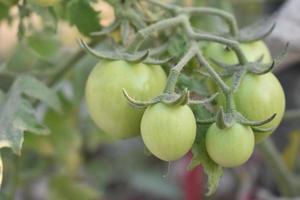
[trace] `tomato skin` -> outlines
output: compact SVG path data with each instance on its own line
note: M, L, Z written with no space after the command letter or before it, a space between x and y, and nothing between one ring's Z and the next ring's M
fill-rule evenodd
M282 119L285 109L285 96L284 91L280 83L273 73L268 73L263 75L246 74L242 80L241 84L237 90L234 94L234 99L237 112L238 111L245 117L250 120L258 121L266 119L276 113L276 117L270 122L264 125L258 127L265 128L276 128L280 123ZM271 134L273 132L254 132L256 142L260 142ZM218 100L221 105L225 104L224 96L221 94Z
M34 3L42 7L47 7L52 6L58 3L60 0L33 0Z
M86 85L86 99L89 112L92 118L99 127L105 132L115 138L127 138L137 136L140 132L140 123L144 110L142 109L138 109L131 107L122 92L123 87L132 97L138 100L148 100L162 93L164 89L166 81L166 75L160 65L146 65L142 63L134 64L119 60L117 61L104 61L96 65L89 76Z
M209 43L204 50L204 55L208 60L211 65L217 72L221 72L223 68L221 68L209 60L211 58L224 63L227 64L237 64L238 60L236 55L234 51L229 49L224 45L216 43ZM253 62L260 58L263 54L263 58L262 62L266 64L270 63L272 62L272 58L268 48L263 41L254 41L256 42L246 43L242 43L241 42L240 47L242 51L246 57L248 61ZM210 79L206 80L206 84L208 88L211 92L216 92L218 89L217 85Z
M246 126L236 123L229 128L221 129L217 127L216 122L209 127L206 136L206 148L211 159L221 166L226 167L235 167L241 165L247 161L250 157L253 152L254 148L254 135L252 130L250 127Z
M204 56L209 59L210 58L212 58L218 61L222 62L226 64L236 64L238 63L238 59L234 51L230 49L226 48L226 46L218 43L211 43L205 48L204 52ZM262 62L265 63L270 63L272 62L272 58L268 49L268 48L263 41L254 41L256 42L246 43L240 43L240 47L242 51L245 55L248 61L253 62L260 58L263 54L263 58ZM212 63L213 67L219 70L222 69L216 65Z
M189 106L185 105L169 105L162 103L158 103L148 107L145 112L142 119L141 126L141 132L142 138L146 146L149 150L154 155L162 160L167 161L177 160L186 154L191 148L194 142L196 134L196 121L194 115Z

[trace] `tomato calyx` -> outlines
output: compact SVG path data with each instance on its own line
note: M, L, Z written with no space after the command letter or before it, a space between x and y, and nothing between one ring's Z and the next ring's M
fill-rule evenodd
M260 132L267 132L272 131L276 128L274 127L269 128L265 128L257 127L268 123L275 119L276 115L276 113L275 113L266 119L257 121L253 121L246 118L240 113L238 111L234 110L231 112L225 112L222 106L221 106L216 115L212 118L203 120L199 119L197 121L198 124L211 124L216 123L217 127L221 129L228 128L232 126L236 122L246 126L250 126L251 127L253 131Z
M188 105L195 104L203 104L208 103L212 101L217 97L218 93L213 94L212 96L203 100L199 100L191 99L190 97L190 93L187 88L182 91L181 94L173 93L164 93L148 101L140 101L135 99L129 95L127 91L123 88L123 94L131 106L132 106L138 109L142 109L148 107L148 106L156 104L160 102L167 104L178 105L183 105L190 104Z
M79 38L78 42L81 47L88 53L99 59L114 60L124 60L128 62L135 63L139 63L141 62L147 64L151 64L160 65L165 64L169 62L174 58L170 57L164 58L163 59L153 58L152 55L153 54L151 50L145 50L137 52L131 53L126 52L122 49L115 51L106 51L108 50L103 51L97 50L97 51L91 48L86 42Z

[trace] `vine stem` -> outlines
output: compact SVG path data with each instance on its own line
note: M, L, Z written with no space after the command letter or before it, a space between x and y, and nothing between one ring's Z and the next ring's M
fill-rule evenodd
M201 66L205 67L208 72L217 83L222 90L225 94L230 93L231 89L228 86L222 79L219 75L210 65L206 60L202 54L202 53L199 48L197 46L196 55L197 60ZM193 44L194 45L198 45L195 41Z
M156 0L146 0L149 2L164 9L178 14L182 13L194 15L195 14L203 14L214 15L219 17L223 19L228 24L229 28L230 34L234 37L238 36L239 32L238 26L237 22L235 18L231 13L218 9L210 7L178 7L180 6L166 4Z
M58 69L54 74L51 79L48 80L47 83L48 86L52 86L64 76L68 71L74 67L74 65L86 55L84 50L81 48L79 48L77 52L68 60L59 67L58 68ZM88 45L92 47L96 45L98 41L94 41Z
M157 32L180 25L183 21L183 19L181 15L179 16L178 16L160 21L145 28L138 31L135 37L133 42L129 45L128 50L130 52L134 52L138 50L146 38L149 37L150 34L153 34L153 32Z
M297 191L299 193L295 187L294 181L292 176L290 172L287 168L280 156L280 154L273 143L270 139L268 139L258 144L258 147L263 156L266 163L271 170L272 174L273 174L278 185L281 193L286 196L292 197L297 195Z
M168 93L173 93L175 90L176 83L179 75L181 71L188 62L195 56L196 50L194 47L195 46L191 46L187 52L181 59L177 64L175 67L170 70L170 73L168 77L167 83L165 88L165 92Z

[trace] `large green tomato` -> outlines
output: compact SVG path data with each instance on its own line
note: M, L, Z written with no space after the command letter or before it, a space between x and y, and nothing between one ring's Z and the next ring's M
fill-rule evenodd
M196 122L193 113L190 108L186 105L168 105L163 103L159 103L154 105L147 108L143 116L141 124L141 132L142 138L146 146L152 154L163 160L168 161L176 160L180 158L186 154L191 148L194 142L196 134Z
M262 75L246 74L242 80L237 90L234 94L234 98L236 109L248 119L257 121L266 119L276 113L276 117L270 122L260 127L265 128L277 127L281 121L285 110L285 95L282 87L280 83L276 77L272 73L269 73ZM268 136L273 132L255 132L255 139L257 143ZM220 95L218 102L224 106L224 96Z
M140 133L140 123L144 110L139 110L131 107L122 92L123 87L132 97L138 100L148 100L162 93L164 89L166 81L166 76L161 66L155 65L147 65L142 63L134 64L119 60L120 61L104 61L96 65L89 76L86 86L86 99L89 112L92 118L99 127L105 132L115 138L126 138L135 136Z
M210 126L207 132L206 137L206 148L209 155L211 159L221 166L226 167L235 167L241 165L247 161L250 157L254 149L254 135L251 128L237 123L230 127L229 128L221 129L217 127L216 122Z
M32 0L34 3L38 5L43 7L47 7L52 6L58 3L60 0Z
M209 60L211 58L224 63L227 64L237 64L238 62L237 56L236 56L235 52L229 49L224 45L217 43L210 43L205 47L204 52L204 56ZM262 56L264 57L263 58L262 62L266 64L270 63L272 62L272 58L268 49L268 48L263 41L255 41L257 42L246 43L242 43L241 42L240 47L242 51L246 57L248 61L253 62L260 58ZM206 81L208 89L212 92L218 91L217 90L217 86L212 80L208 79L208 81ZM223 70L221 68L213 63L214 62L209 62L213 68L219 72Z

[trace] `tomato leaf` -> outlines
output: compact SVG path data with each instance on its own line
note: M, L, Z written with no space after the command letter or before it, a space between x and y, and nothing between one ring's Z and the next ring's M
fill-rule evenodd
M223 174L223 170L221 166L217 165L209 156L206 149L205 144L205 139L207 130L209 126L202 125L197 127L197 138L192 150L193 157L188 167L189 171L199 165L203 165L205 173L208 175L208 190L207 195L210 195L216 191L220 179ZM210 113L205 109L198 105L197 106L193 106L193 108L194 112L197 117L197 118L201 115L206 115L207 117L211 117Z
M44 34L37 34L29 37L28 38L28 45L37 53L41 56L44 57L48 58L46 57L52 56L58 51L59 47L59 42L52 36L54 35Z
M0 128L1 126L0 135L0 148L7 147L12 148L13 152L20 155L23 141L23 135L24 131L30 131L36 134L46 134L49 132L48 129L39 122L36 117L34 108L30 104L30 100L25 97L30 97L41 100L44 103L57 110L60 110L60 103L54 91L48 88L42 83L34 78L29 76L19 76L15 81L11 87L6 97L2 92L0 98Z
M99 19L98 12L95 11L89 3L89 1L85 0L73 0L68 2L67 10L68 14L68 18L71 24L76 26L80 32L86 35L88 35L92 32L99 31L100 27L99 23Z
M203 96L209 96L209 93L206 88L203 82L196 77L194 76L188 76L184 74L180 74L177 84L180 89L188 88L189 90L197 93L198 95Z
M50 189L50 199L62 200L69 199L75 200L90 199L102 199L101 197L101 193L100 193L95 189L94 189L90 186L74 178L67 175L56 175L51 178L49 183Z
M4 4L5 3L0 2L0 20L1 20L9 15L9 6Z

